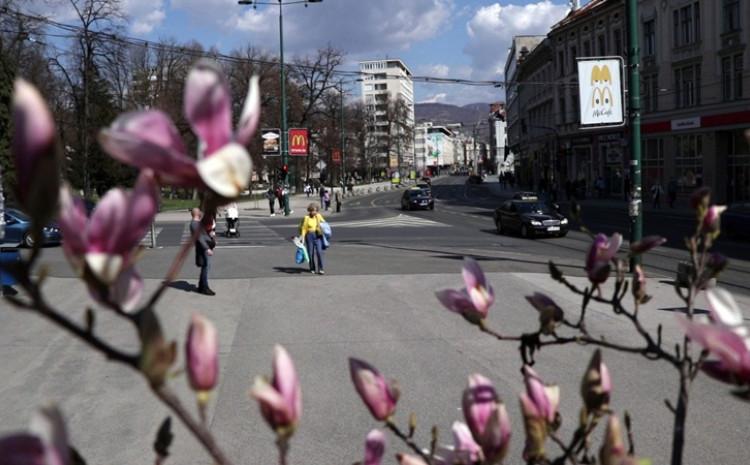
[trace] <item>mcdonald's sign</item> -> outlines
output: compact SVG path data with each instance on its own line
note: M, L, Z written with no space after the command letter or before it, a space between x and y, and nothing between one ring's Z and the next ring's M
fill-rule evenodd
M294 156L307 156L309 152L309 133L307 128L291 128L288 130L289 144L289 155Z

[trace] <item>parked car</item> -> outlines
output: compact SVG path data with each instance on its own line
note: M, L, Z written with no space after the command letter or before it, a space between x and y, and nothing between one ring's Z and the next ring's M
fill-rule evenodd
M539 199L539 197L537 193L529 191L521 191L514 193L513 198L515 200L533 200L535 201Z
M745 239L750 240L750 203L744 203L740 204L732 204L721 216L721 226L722 234L730 238L739 239Z
M535 200L508 200L494 211L494 220L498 234L515 232L526 238L538 236L553 236L564 237L568 232L569 220L551 205Z
M34 239L31 233L31 219L23 212L14 208L7 208L4 215L5 223L5 236L4 241L10 243L19 243L27 247L34 247ZM59 228L57 224L53 223L44 227L42 232L44 238L43 245L59 244L61 241L61 236Z
M414 187L404 191L401 201L401 206L402 210L425 209L434 210L434 200L431 193L431 190Z

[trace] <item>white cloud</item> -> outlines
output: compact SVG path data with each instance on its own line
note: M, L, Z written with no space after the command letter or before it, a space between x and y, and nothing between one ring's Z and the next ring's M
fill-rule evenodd
M311 4L307 9L301 5L292 5L284 8L284 31L285 49L292 53L303 53L332 44L343 49L351 56L362 54L371 56L376 53L395 55L419 42L425 41L438 35L452 18L453 0L381 0L377 1L349 0L327 0L323 3ZM212 28L217 32L242 34L249 43L272 50L278 48L278 8L273 6L259 6L256 10L249 6L238 6L236 0L171 0L171 8L185 12L204 27Z
M151 32L156 27L162 23L166 16L164 10L160 9L156 9L142 16L132 16L130 28L135 34L146 34Z
M544 0L537 3L532 3L525 5L519 5L495 3L478 9L466 26L469 39L464 49L465 53L471 57L473 68L472 77L476 79L497 79L502 75L507 54L513 36L520 35L544 35L549 31L550 27L564 17L569 8L567 4L555 4L548 0Z
M439 93L432 95L427 98L423 100L418 102L419 103L444 103L446 99L447 95L446 93Z

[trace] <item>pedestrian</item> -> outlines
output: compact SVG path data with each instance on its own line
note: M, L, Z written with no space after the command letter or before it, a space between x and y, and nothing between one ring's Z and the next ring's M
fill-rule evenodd
M276 186L275 194L278 201L280 211L284 211L285 210L284 201L284 196L282 187L279 185Z
M322 183L319 189L320 203L321 206L325 206L325 196L326 190L323 184L322 186Z
M319 212L319 206L315 203L309 203L307 210L308 214L302 218L299 228L299 235L305 245L309 258L310 273L315 274L317 269L317 273L321 275L325 274L324 269L323 254L323 235L320 224L326 220Z
M212 296L216 293L208 286L208 274L211 258L214 254L213 247L215 247L215 243L209 234L202 217L202 211L198 208L193 208L191 212L192 219L189 228L191 236L195 238L195 265L200 268L200 272L197 292L205 295Z
M661 187L660 180L658 180L651 186L652 206L655 208L661 208L660 199L663 192L663 188Z
M670 208L675 208L675 202L676 200L678 187L676 179L672 177L669 182L667 188L668 199Z
M275 211L274 207L276 199L275 191L274 191L273 187L269 187L269 188L266 193L267 200L269 201L270 216L272 217L275 216Z
M342 200L342 194L341 190L336 190L335 193L334 197L336 206L336 212L339 213L341 212Z
M307 197L308 198L309 198L312 190L312 188L309 182L307 182L304 187L304 191Z

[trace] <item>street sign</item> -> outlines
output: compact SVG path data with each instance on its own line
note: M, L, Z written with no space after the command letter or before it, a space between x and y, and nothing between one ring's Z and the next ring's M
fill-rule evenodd
M624 126L624 113L622 75L623 62L621 57L600 57L598 58L582 58L577 60L578 76L580 120L582 127Z
M332 154L332 162L335 164L340 164L341 162L341 151L337 149L333 149Z
M294 156L307 156L309 152L309 133L307 128L290 128L288 132L289 142L289 155Z
M322 170L326 168L327 164L323 161L321 159L315 166L319 169L317 170Z
M278 156L281 154L280 145L281 133L280 129L261 129L261 137L263 141L263 156Z

